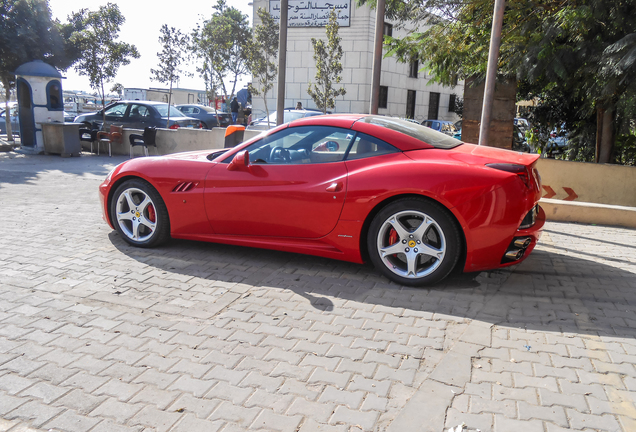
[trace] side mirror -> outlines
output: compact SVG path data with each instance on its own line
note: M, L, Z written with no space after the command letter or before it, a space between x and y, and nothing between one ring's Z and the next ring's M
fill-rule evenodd
M235 155L230 163L227 167L227 171L228 170L232 171L237 170L247 169L250 164L249 158L249 154L247 150L242 150L244 151L239 152Z

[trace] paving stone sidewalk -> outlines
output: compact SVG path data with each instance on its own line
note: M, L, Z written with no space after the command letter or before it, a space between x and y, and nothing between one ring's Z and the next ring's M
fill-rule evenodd
M636 230L548 222L541 244L527 261L510 270L454 276L432 289L411 289L389 283L370 267L306 256L222 245L178 241L150 250L129 247L102 221L96 187L111 169L125 158L33 156L0 152L0 431L136 432L333 431L397 432L462 430L487 432L636 431Z

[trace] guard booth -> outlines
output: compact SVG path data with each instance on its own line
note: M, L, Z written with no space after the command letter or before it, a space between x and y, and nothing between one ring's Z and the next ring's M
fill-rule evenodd
M36 60L22 65L15 71L17 87L18 115L20 126L21 147L24 152L39 154L45 151L41 124L55 122L63 123L64 119L63 113L64 107L61 81L62 76L56 68L40 60Z

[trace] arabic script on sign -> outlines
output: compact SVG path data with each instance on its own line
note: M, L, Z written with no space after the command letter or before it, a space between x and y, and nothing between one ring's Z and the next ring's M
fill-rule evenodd
M351 14L351 0L288 0L288 27L322 27L328 24L330 10L335 9L338 16L338 25L348 28ZM280 21L280 0L270 0L270 13L276 21Z

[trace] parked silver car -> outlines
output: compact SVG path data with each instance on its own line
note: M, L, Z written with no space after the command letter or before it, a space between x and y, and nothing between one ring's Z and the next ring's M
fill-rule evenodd
M284 111L284 118L283 123L287 123L301 118L313 116L322 115L322 111L311 109L303 109L299 110L292 108L286 108ZM276 126L277 116L277 112L275 111L269 115L269 123L267 117L262 118L254 121L247 126L247 130L267 130Z
M11 126L13 134L19 134L18 106L16 105L10 106L11 115L10 118ZM6 112L4 109L4 102L0 106L0 134L7 134L6 125Z

